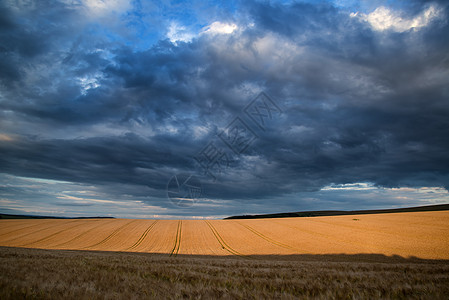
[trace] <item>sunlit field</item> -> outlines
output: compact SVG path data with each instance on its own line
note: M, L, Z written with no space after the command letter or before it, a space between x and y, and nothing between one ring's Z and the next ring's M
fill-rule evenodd
M71 219L67 220L55 219L0 220L0 246L51 249L90 250L159 253L174 256L181 254L232 256L312 254L368 254L397 255L403 257L416 257L424 259L449 259L449 211L424 212L299 218L240 220L143 220L121 219Z

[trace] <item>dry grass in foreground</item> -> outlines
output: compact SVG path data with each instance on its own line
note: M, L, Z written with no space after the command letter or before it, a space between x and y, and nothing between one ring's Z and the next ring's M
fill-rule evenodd
M286 256L261 256L248 258L180 255L176 257L160 254L51 250L0 247L0 299L20 299L24 298L43 299L151 299L180 298L209 299L216 298L245 299L276 298L370 299L383 298L406 299L447 299L449 292L449 260L438 260L405 259L398 257L388 257L381 255L308 255Z

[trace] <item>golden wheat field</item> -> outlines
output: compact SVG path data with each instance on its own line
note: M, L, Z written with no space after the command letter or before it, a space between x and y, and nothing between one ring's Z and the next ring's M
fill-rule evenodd
M155 253L168 254L172 256L181 255L245 256L264 255L329 254L381 254L389 256L416 257L426 259L449 259L449 211L422 212L340 216L300 218L238 220L144 220L122 219L28 219L0 220L0 246L49 249L114 251Z

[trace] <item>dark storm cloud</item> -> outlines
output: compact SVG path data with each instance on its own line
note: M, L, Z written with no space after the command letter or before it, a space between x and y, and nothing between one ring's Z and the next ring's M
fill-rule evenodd
M317 191L330 184L369 182L386 187L413 186L449 186L449 139L448 40L448 8L442 4L438 6L443 16L420 29L401 32L374 30L369 23L329 4L312 5L299 3L288 5L248 2L243 5L238 31L231 35L200 34L190 42L161 40L147 50L135 49L118 37L99 34L79 10L62 4L35 7L21 12L4 6L0 22L1 58L0 132L13 138L0 144L0 171L13 175L109 185L111 192L120 194L121 183L144 187L125 192L139 197L148 192L154 197L164 197L167 180L176 173L202 172L193 158L234 116L241 115L245 105L261 91L267 91L283 110L283 114L272 122L266 132L258 131L258 138L244 154L234 155L232 165L213 182L204 179L205 190L209 199L227 199L232 206L235 199L259 199L307 191ZM411 18L424 10L427 4L416 3L405 10L403 16Z
M131 134L115 138L95 138L87 139L39 141L28 140L1 146L3 155L0 163L3 171L20 176L39 178L41 172L45 168L45 178L88 183L101 183L108 182L112 183L129 182L144 185L148 185L157 190L165 189L166 181L164 177L166 173L161 169L168 169L183 165L192 167L193 163L183 153L186 149L178 145L181 141L171 141L164 137L155 139L151 142L146 142ZM171 149L178 149L176 153L171 153Z

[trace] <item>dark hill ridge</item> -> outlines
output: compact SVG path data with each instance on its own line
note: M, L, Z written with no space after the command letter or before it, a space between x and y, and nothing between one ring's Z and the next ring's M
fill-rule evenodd
M441 204L439 205L435 205L423 206L404 208L388 209L366 210L343 211L337 210L308 211L298 212L278 213L272 214L250 215L232 216L224 219L248 219L271 218L303 217L331 216L346 215L373 214L390 213L412 212L433 211L438 211L449 210L449 204Z
M4 214L0 213L0 219L100 219L115 218L113 217L103 217L99 216L95 217L75 217L71 218L67 217L44 216L32 215L22 215L8 214Z

